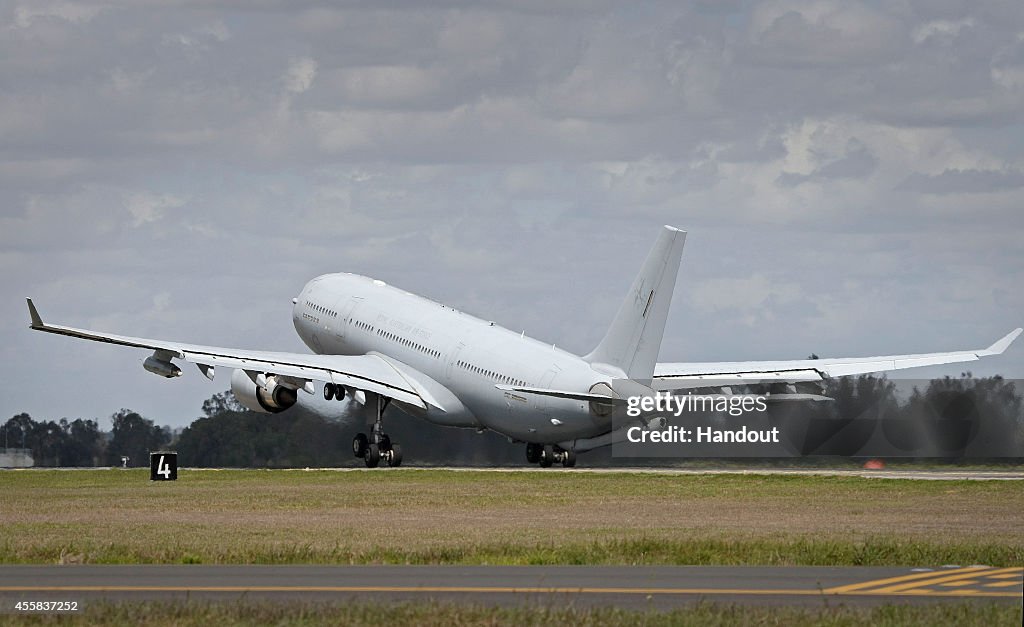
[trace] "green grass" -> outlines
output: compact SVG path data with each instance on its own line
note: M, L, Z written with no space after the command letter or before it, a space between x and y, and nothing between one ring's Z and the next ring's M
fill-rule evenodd
M1022 613L1019 606L996 604L947 603L920 605L885 605L871 608L851 607L751 607L706 603L668 611L535 606L519 607L489 607L470 605L426 603L376 604L357 603L335 604L249 601L236 603L172 602L117 603L105 602L88 603L78 615L0 615L0 625L101 625L114 624L199 626L214 625L311 625L332 624L359 625L404 624L425 626L582 625L631 626L688 626L805 625L890 627L920 625L956 625L966 627L992 627L1021 624Z
M464 472L408 469L371 472L227 470L181 471L177 483L151 483L145 470L0 471L0 563L194 563L629 564L900 565L982 564L1009 566L1024 564L1024 534L1018 522L1024 507L1024 487L1020 482L915 481L834 477L754 475L697 475Z

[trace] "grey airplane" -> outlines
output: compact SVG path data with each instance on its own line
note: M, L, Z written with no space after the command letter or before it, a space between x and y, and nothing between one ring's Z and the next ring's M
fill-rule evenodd
M231 391L244 406L256 412L277 413L296 405L300 391L313 395L319 382L326 400L351 398L363 408L368 433L355 435L352 452L369 467L401 465L403 451L384 431L384 410L391 404L409 415L444 426L493 431L525 444L527 461L545 466L575 466L577 453L612 444L627 427L612 420L614 406L631 396L656 394L656 390L694 388L711 379L741 386L766 383L797 399L794 385L842 376L968 361L1002 353L1021 332L1020 327L985 349L939 353L853 358L750 362L657 363L686 235L684 231L665 225L601 342L587 355L578 355L371 278L345 273L322 275L311 280L293 300L292 315L295 331L314 354L251 351L124 336L44 323L31 299L27 302L34 330L154 351L144 362L144 369L168 379L183 375L175 360L194 363L212 381L216 368L231 369Z

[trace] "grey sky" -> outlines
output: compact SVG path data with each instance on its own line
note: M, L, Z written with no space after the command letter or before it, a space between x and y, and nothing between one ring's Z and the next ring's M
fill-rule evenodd
M290 324L290 300L310 277L333 270L365 273L579 352L596 344L662 223L690 230L661 360L792 358L961 349L985 345L1024 322L1024 11L1020 2L697 2L693 3L471 2L0 2L0 261L3 311L1 419L26 410L36 419L101 418L127 406L163 424L184 425L199 415L202 400L228 386L225 372L211 385L192 367L179 381L163 381L142 370L143 352L30 333L23 297L32 295L48 321L123 333L249 348L304 351ZM1024 345L972 370L1024 378ZM958 374L955 366L910 375Z

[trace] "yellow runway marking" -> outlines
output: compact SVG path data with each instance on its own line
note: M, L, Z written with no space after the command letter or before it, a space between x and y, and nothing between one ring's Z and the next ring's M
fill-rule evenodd
M287 593L317 592L326 593L484 593L507 594L616 594L639 595L765 595L788 596L825 596L835 594L845 594L861 596L964 596L1009 598L1019 596L1013 592L966 590L954 590L936 591L921 589L883 593L879 590L859 590L837 593L826 590L792 589L735 589L713 588L614 588L592 587L483 587L461 586L214 586L6 586L0 587L0 592L139 592L240 593L280 592Z
M874 594L878 595L957 596L987 596L986 588L1004 588L1023 585L1021 578L1024 573L1024 568L1018 567L996 569L991 567L977 566L911 574L883 579L865 581L847 585L834 587L822 591L827 594ZM1021 596L1015 592L1007 592L1008 595ZM998 581L1003 579L1013 579L1009 581ZM985 583L994 579L995 583Z
M1023 585L1021 581L1004 581L1002 582L997 582L985 584L984 583L985 587L1000 587L1019 586Z
M909 589L941 584L946 585L951 582L974 579L980 576L985 577L992 575L1008 573L1017 573L1024 572L1024 568L1015 568L993 569L986 568L982 571L966 572L962 571L954 573L949 572L943 573L935 573L939 576L930 579L917 581L878 588L873 588L874 591L881 593L887 593L902 592ZM977 583L976 581L965 583Z
M880 586L902 582L933 578L938 576L942 576L954 573L974 573L978 571L987 570L989 567L978 566L938 571L933 571L900 576L885 579L873 580L825 589L824 593L842 594Z

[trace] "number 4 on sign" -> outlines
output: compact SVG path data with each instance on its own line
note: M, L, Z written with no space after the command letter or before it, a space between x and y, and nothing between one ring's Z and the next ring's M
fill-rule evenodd
M174 452L152 452L150 455L150 480L155 481L173 481L177 479L177 454Z
M171 470L170 466L165 463L165 456L161 455L158 462L157 473L159 475L163 475L165 479L170 479L171 475Z

